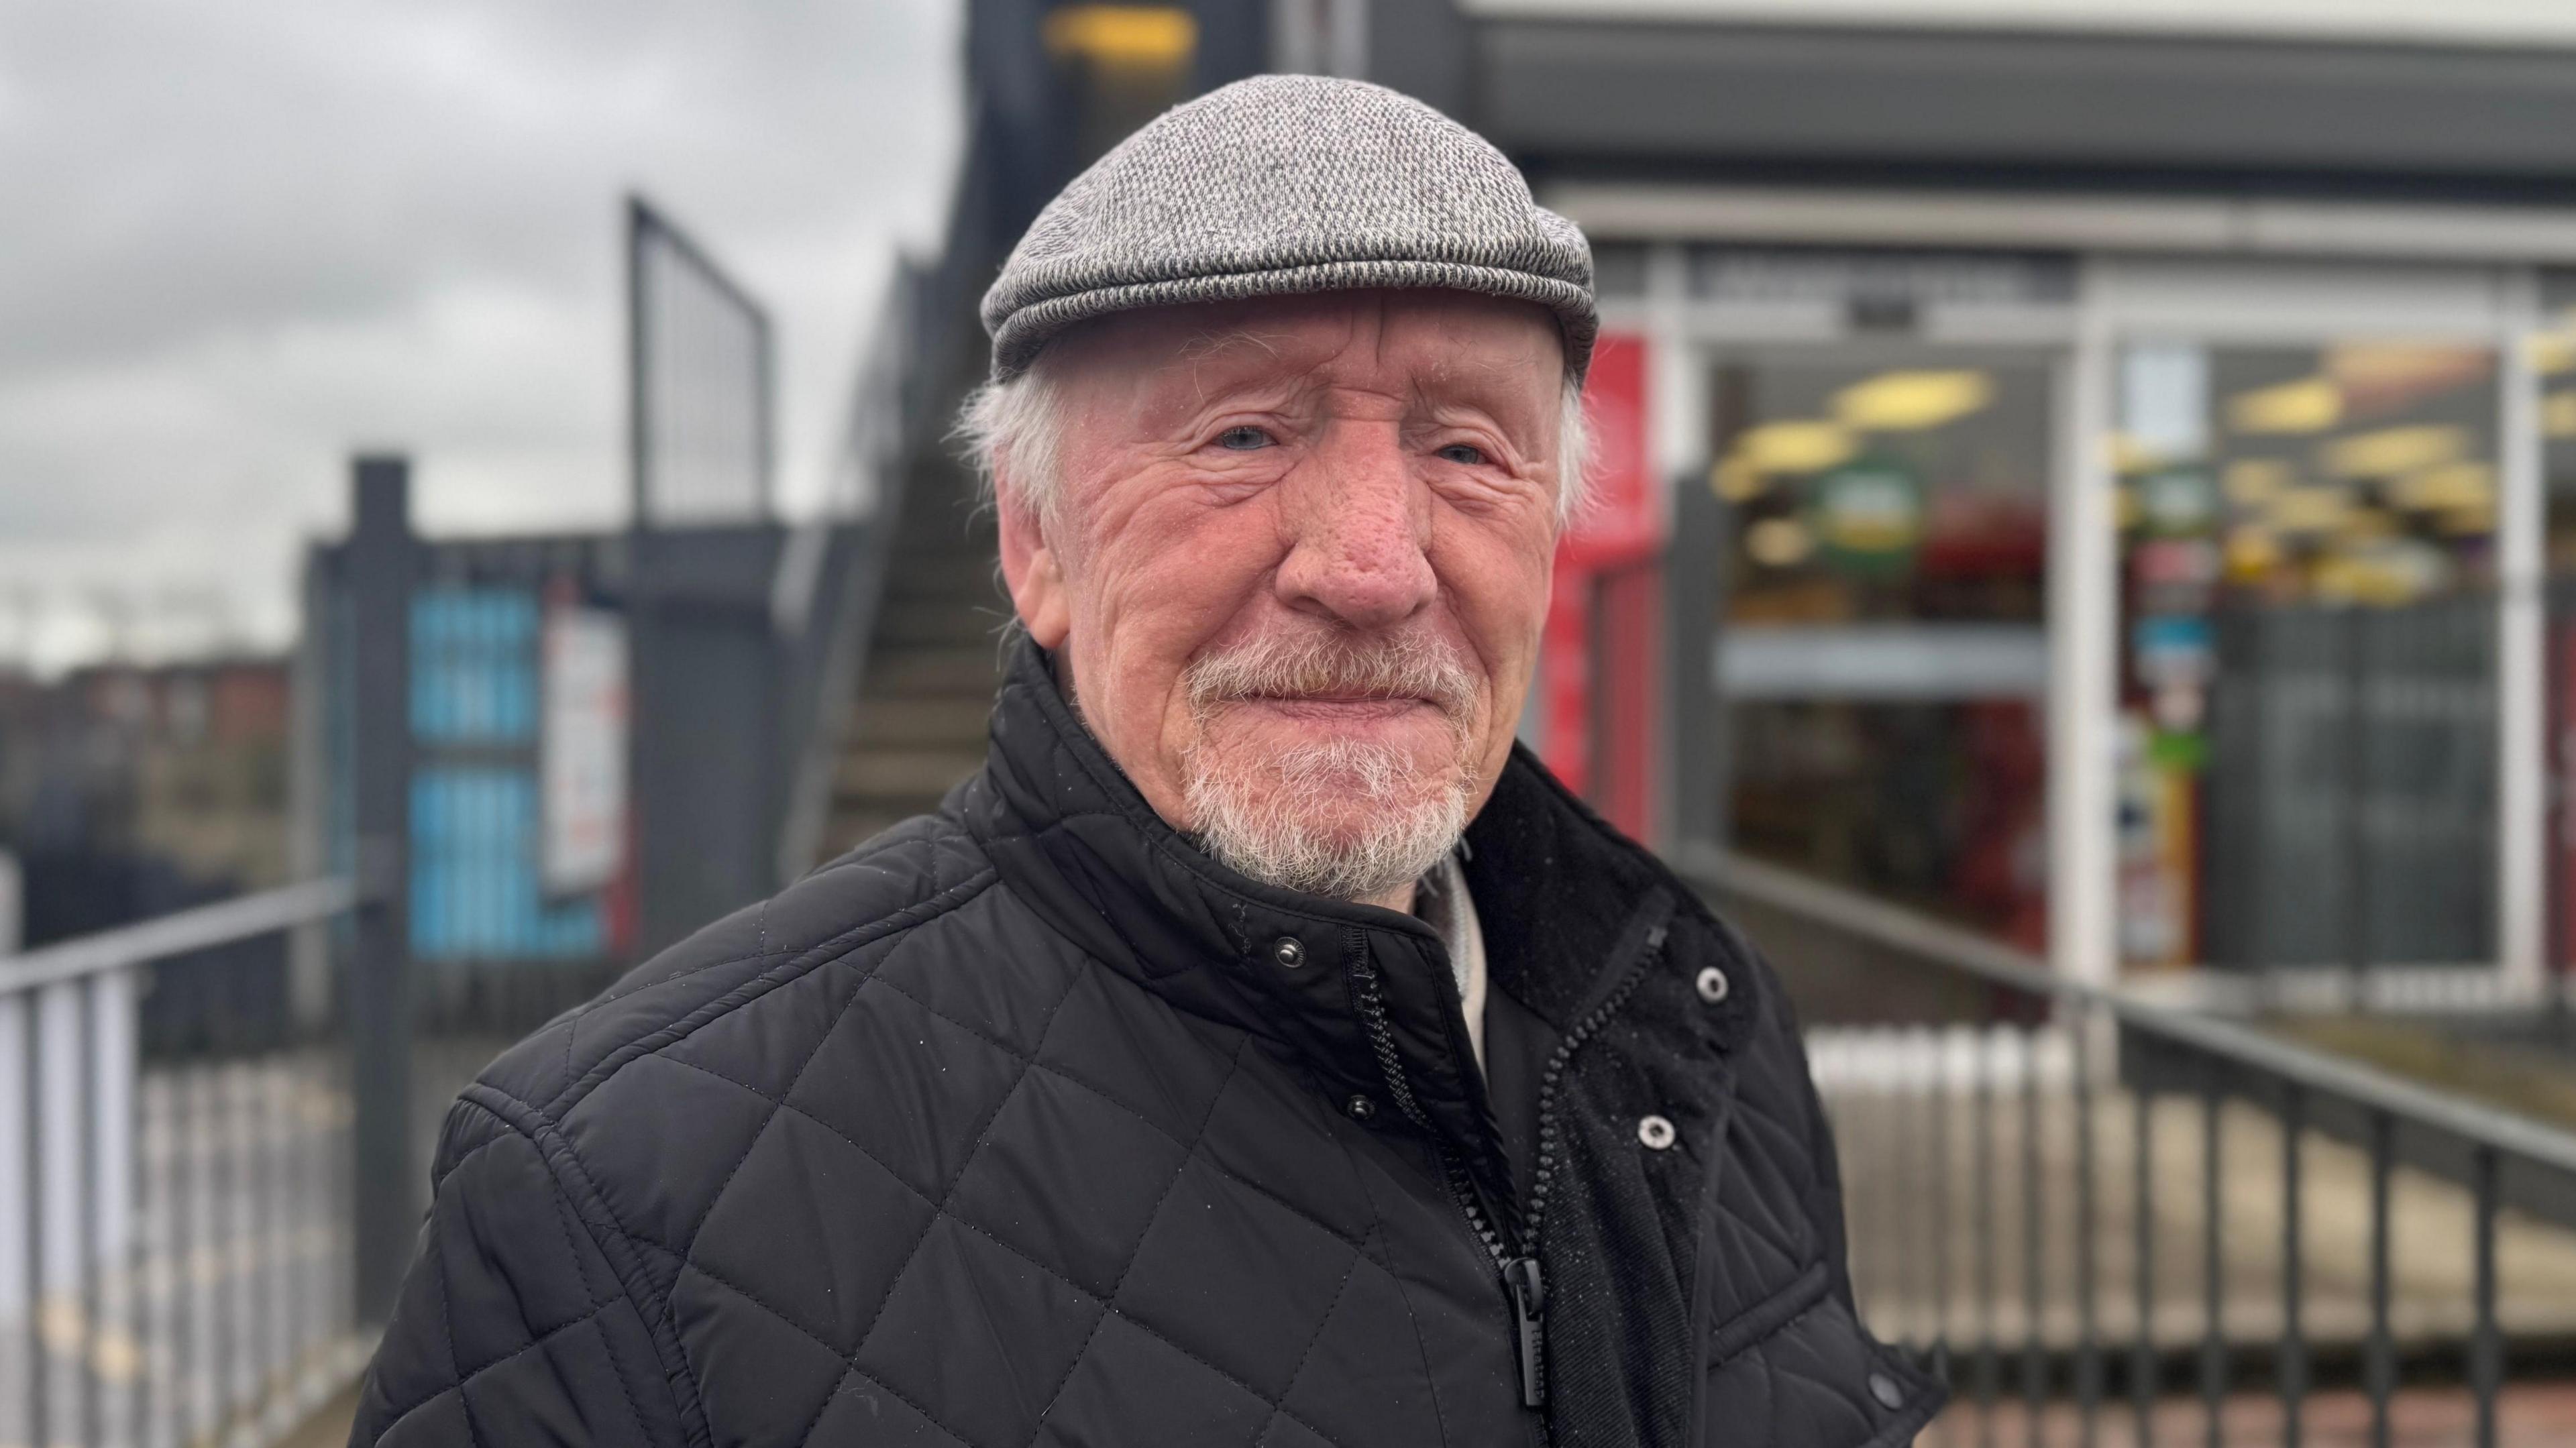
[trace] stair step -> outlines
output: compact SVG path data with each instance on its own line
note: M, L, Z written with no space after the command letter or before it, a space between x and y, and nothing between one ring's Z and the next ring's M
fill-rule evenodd
M882 643L870 652L862 682L862 700L943 696L974 696L988 707L1003 676L1003 650L989 640L968 645L944 647L910 646Z
M894 644L993 644L1010 615L1000 609L890 599L879 615L875 632L878 641Z
M986 735L991 707L990 693L957 693L891 698L866 698L855 707L850 738L857 750L907 746L960 747L980 746Z
M881 598L881 610L932 608L975 613L1001 618L1011 617L1012 610L1008 595L985 580L926 577L909 583L899 579L890 580Z
M972 749L854 749L844 754L835 775L835 798L853 804L916 804L925 800L935 803L953 785L983 767L986 751L979 745Z

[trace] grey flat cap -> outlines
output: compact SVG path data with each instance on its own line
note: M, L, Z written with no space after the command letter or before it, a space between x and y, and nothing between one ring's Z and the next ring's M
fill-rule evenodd
M993 342L993 379L1004 381L1025 371L1048 341L1071 325L1109 313L1162 305L1369 288L1444 288L1526 300L1551 309L1562 325L1570 370L1579 378L1587 367L1598 324L1589 244L1574 223L1535 204L1523 176L1493 145L1427 105L1368 82L1273 74L1239 81L1172 109L1126 139L1073 181L1037 217L982 300L981 318Z

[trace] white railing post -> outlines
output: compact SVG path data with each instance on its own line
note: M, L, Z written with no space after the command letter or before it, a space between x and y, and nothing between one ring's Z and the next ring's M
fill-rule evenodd
M33 1074L36 1181L36 1333L42 1348L40 1393L49 1441L79 1441L83 1434L85 1390L81 1370L89 1335L86 1293L88 1257L89 1149L84 981L73 980L44 985L33 992L35 1070Z
M31 1204L26 1001L22 993L0 990L0 1441L35 1442L29 1367L32 1360ZM22 942L23 880L15 856L0 850L0 963L16 955Z

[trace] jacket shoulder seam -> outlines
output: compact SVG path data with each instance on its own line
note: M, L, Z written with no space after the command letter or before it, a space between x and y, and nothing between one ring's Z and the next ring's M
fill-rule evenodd
M669 1047L772 990L878 940L915 929L974 900L999 878L989 862L968 879L895 912L860 924L797 952L712 1000L619 1046L541 1103L524 1103L555 1119L633 1060ZM756 952L690 969L674 979L784 953Z
M773 894L759 902L754 919L755 941L752 949L685 966L661 978L620 989L613 986L600 996L574 1009L570 1019L577 1022L610 1002L619 1001L701 975L706 972L765 958L799 956L812 947L793 949L774 949L770 947L767 917L777 896ZM866 863L887 851L882 849L862 852L857 851L816 868L796 883L800 883L846 867ZM974 843L973 833L959 825L948 837Z
M483 1111L531 1142L555 1184L574 1207L574 1214L615 1275L620 1296L633 1305L655 1347L674 1415L687 1442L705 1448L712 1440L660 1293L654 1291L630 1245L636 1238L615 1217L559 1123L542 1109L487 1083L477 1082L462 1093L460 1103ZM609 1303L593 1308L592 1317ZM629 1396L630 1410L638 1407Z

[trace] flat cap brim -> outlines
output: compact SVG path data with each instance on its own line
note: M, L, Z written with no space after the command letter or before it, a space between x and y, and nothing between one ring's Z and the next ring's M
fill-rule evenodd
M1483 139L1417 100L1362 82L1306 76L1265 76L1235 83L1167 112L1134 134L1071 183L1035 220L983 300L981 314L993 344L992 377L1000 382L1019 375L1066 329L1098 317L1137 309L1351 290L1436 288L1525 301L1549 310L1561 326L1570 375L1586 371L1598 327L1589 245L1573 223L1535 203L1518 169Z

